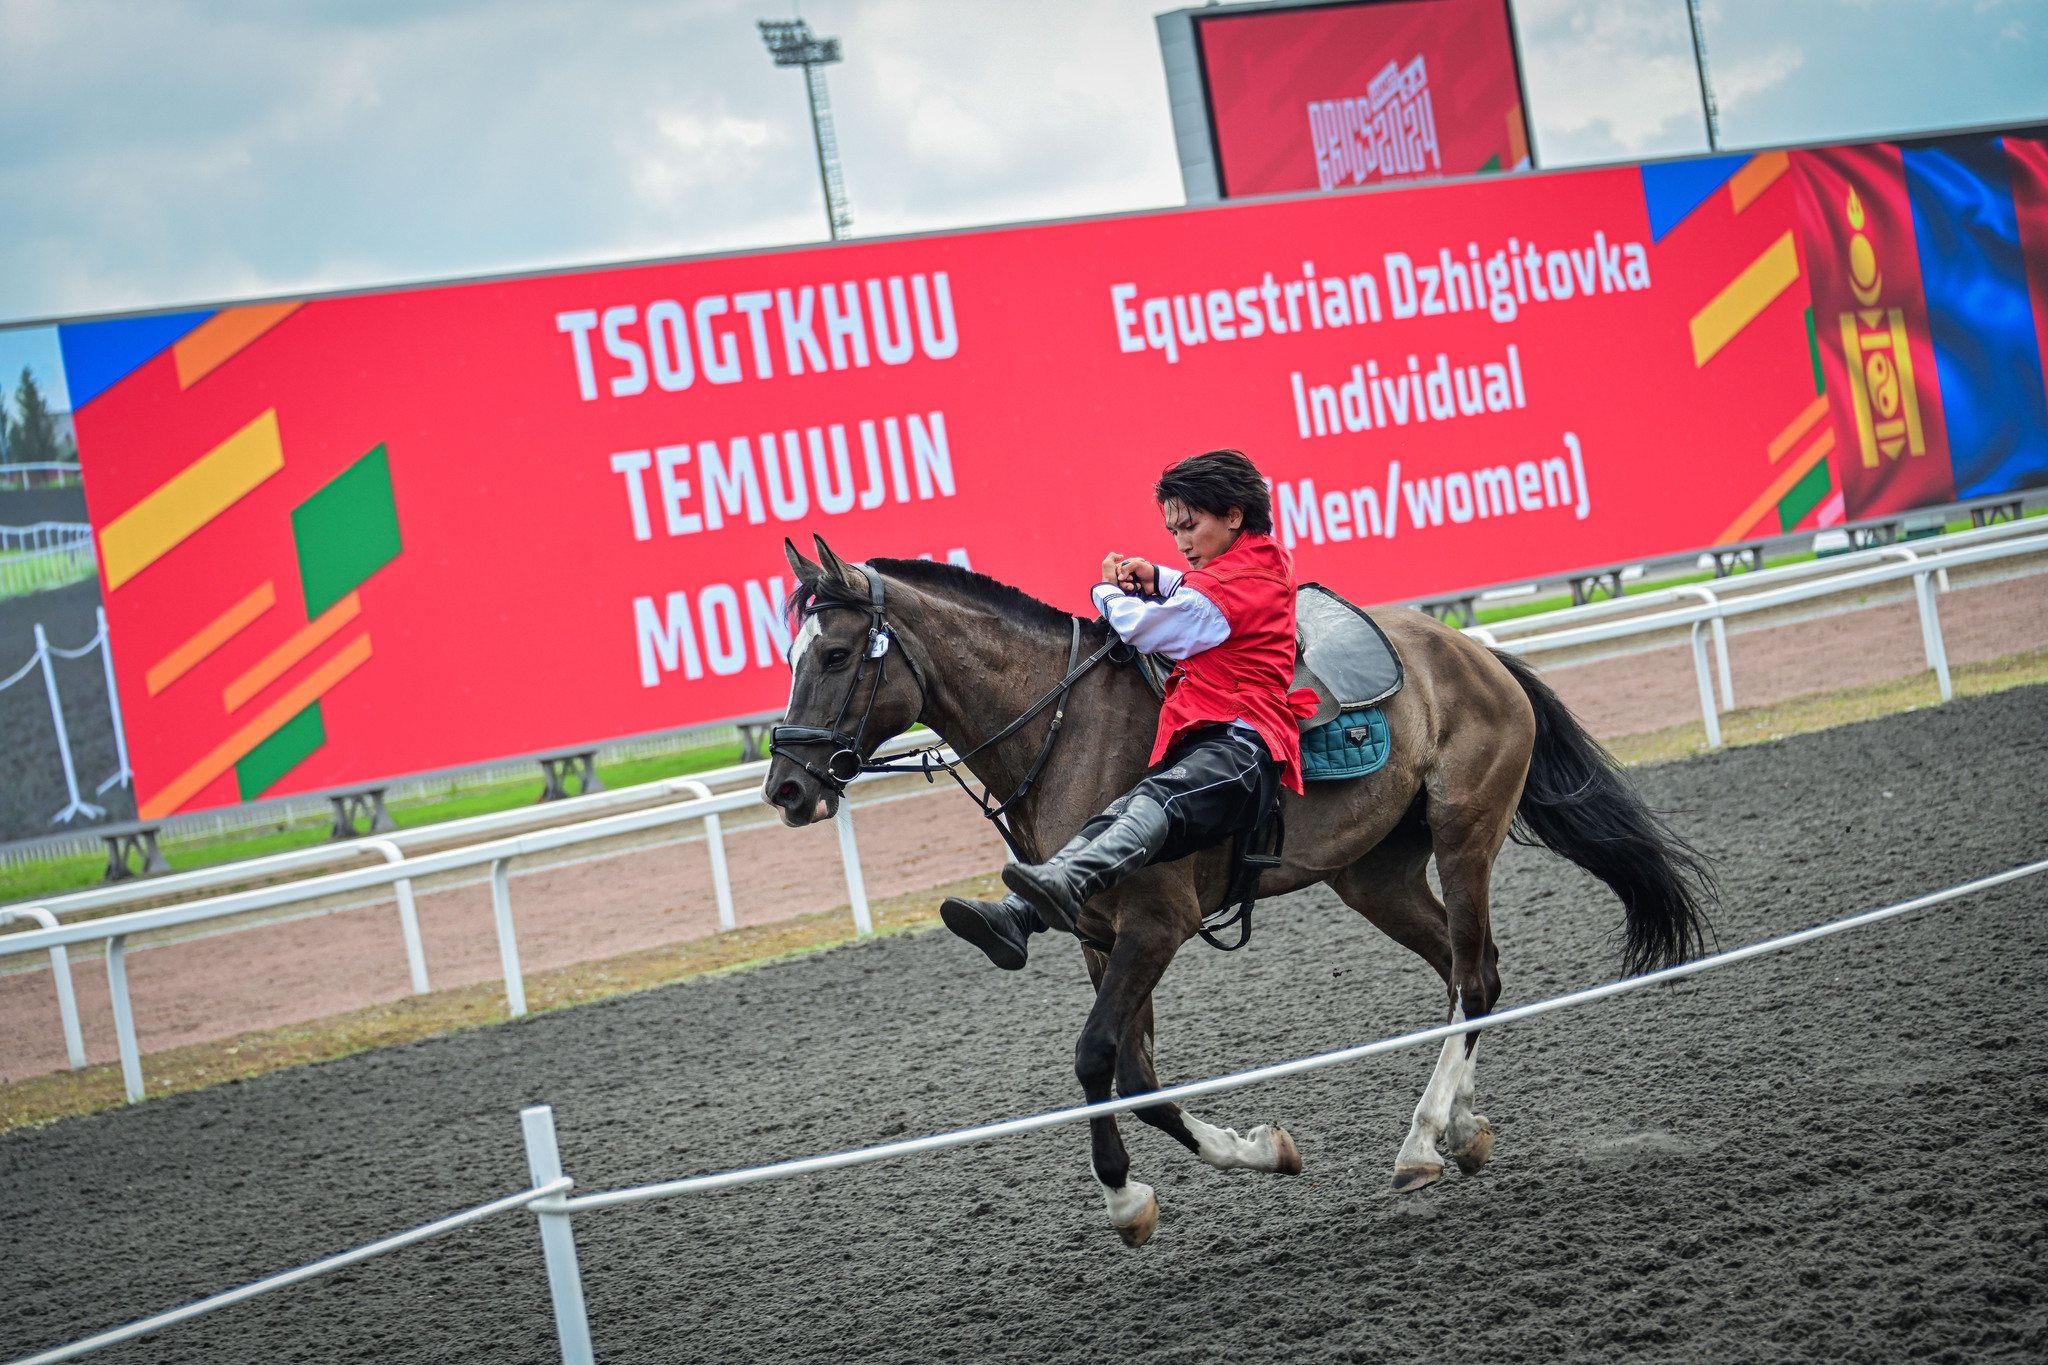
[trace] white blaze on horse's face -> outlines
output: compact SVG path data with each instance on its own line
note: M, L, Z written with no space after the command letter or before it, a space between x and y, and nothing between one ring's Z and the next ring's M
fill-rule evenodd
M785 708L785 715L794 704L797 675L797 668L812 644L822 637L822 631L817 614L804 616L803 622L791 646L789 660L792 676L791 694Z

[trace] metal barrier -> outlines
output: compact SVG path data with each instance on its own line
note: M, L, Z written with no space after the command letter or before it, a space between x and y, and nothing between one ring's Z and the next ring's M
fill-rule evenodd
M696 791L692 799L434 853L408 856L397 845L396 835L356 843L383 856L386 865L338 872L284 884L68 924L56 923L48 905L18 907L8 913L45 920L43 928L0 937L0 953L51 952L60 1004L72 997L68 962L54 950L104 938L111 1001L126 1096L137 1103L146 1093L124 961L129 936L385 885L394 886L415 990L425 989L426 973L412 901L413 878L476 866L489 865L495 923L509 1014L517 1018L527 1012L508 887L511 859L689 820L705 821L722 930L736 926L718 816L725 811L754 806L761 797L751 789L714 796L699 779L676 779L667 785ZM836 823L853 919L859 935L874 932L853 827L851 802L839 802ZM877 752L902 752L936 745L936 737L927 732L895 739ZM67 1042L76 1026L75 1003L65 1021ZM83 1064L82 1046L71 1051L74 1068Z
M896 1142L784 1162L578 1196L567 1195L575 1182L562 1171L551 1105L535 1105L520 1111L531 1188L351 1251L158 1315L17 1360L11 1365L53 1365L443 1233L521 1205L536 1214L563 1365L593 1365L594 1357L572 1220L580 1213L860 1165L963 1146L1233 1090L1500 1027L1699 974L1921 910L2048 871L2046 859L1912 899L1662 970L1503 1010L1477 1020L1456 1022L1352 1047L1118 1099Z
M1688 627L1709 749L1722 747L1719 712L1733 708L1732 677L1726 647L1725 620L1831 595L1859 591L1886 583L1913 579L1927 667L1935 672L1942 701L1952 699L1953 687L1940 625L1934 579L1950 570L2003 559L2048 553L2048 528L2032 528L2037 534L2022 538L2012 534L1931 557L1898 546L1870 553L1912 557L1729 597L1698 584L1657 594L1674 601L1679 593L1698 597L1701 604L1503 640L1487 627L1468 628L1466 633L1507 653L1524 654L1575 647ZM1706 650L1709 633L1715 645L1721 691L1718 705ZM1589 608L1573 608L1570 613L1585 613Z

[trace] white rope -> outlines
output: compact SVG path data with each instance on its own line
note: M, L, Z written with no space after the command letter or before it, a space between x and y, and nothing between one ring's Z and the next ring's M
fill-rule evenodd
M84 657L102 646L104 636L104 632L99 632L86 644L70 651L52 644L48 647L53 655L67 659L76 659Z
M559 1193L574 1185L570 1176L562 1177L387 1238L175 1309L20 1359L11 1365L52 1365L125 1340L155 1332L175 1324L343 1268L459 1228L491 1216L530 1204L536 1197Z
M1918 898L1665 969L1461 1022L1231 1075L1166 1088L1134 1096L947 1133L822 1156L565 1199L538 1201L536 1213L580 1212L873 1162L1065 1125L1235 1089L1515 1023L1547 1013L1662 984L1912 912L2048 870L2047 859Z
M41 662L42 654L39 650L31 654L28 660L22 667L0 684L0 692L12 686L23 678Z

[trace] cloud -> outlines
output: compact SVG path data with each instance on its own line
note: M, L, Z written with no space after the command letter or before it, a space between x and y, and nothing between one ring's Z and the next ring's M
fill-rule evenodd
M771 65L753 25L760 11L732 0L616 0L578 7L542 0L0 0L0 317L23 318L820 240L824 221L801 75ZM1152 12L1173 0L1042 0L1032 5L959 5L930 0L810 0L803 9L817 31L843 38L847 59L827 73L857 234L870 235L1132 210L1180 203L1181 189ZM1707 27L1728 142L1740 145L2048 116L2034 41L2042 0L1708 0ZM1686 12L1679 0L1517 0L1535 143L1545 165L1565 165L1694 152L1704 143Z

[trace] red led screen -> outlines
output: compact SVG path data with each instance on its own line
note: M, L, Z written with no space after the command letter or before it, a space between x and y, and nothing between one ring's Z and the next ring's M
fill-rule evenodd
M1517 168L1526 162L1528 151L1514 54L1504 0L1405 0L1195 18L1225 197L1318 190Z
M773 710L787 698L784 540L817 533L849 559L929 554L1089 613L1088 587L1108 549L1177 562L1148 491L1167 462L1217 447L1245 449L1272 478L1278 532L1305 579L1367 603L1415 598L1876 515L1955 490L2033 478L2032 400L1984 386L2012 380L2014 365L1976 381L1940 328L1977 280L1913 244L1901 189L1923 162L1784 152L1670 166L1484 178L1455 184L622 267L62 327L90 512L141 814L148 816L327 788ZM2023 273L1994 279L1999 318L2043 316ZM2013 413L2005 446L1960 442L1964 416ZM2022 194L2021 233L2030 262L2047 220ZM2011 165L2040 144L1978 140ZM1941 206L1911 180L1914 214Z

